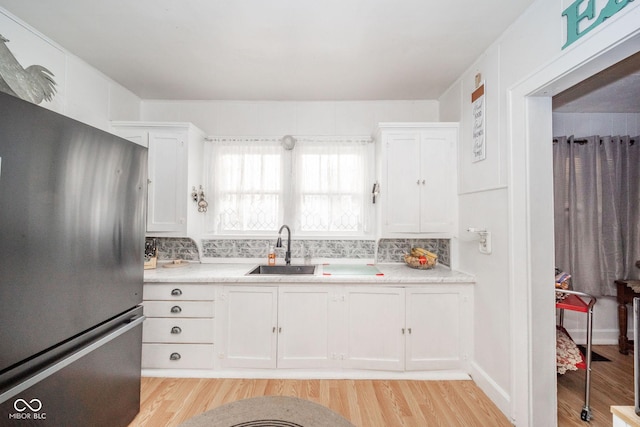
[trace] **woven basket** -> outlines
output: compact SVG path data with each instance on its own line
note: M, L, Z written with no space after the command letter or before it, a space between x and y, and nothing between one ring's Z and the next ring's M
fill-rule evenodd
M420 262L420 258L413 256L410 254L404 254L404 260L407 265L412 268L419 269L430 269L434 268L437 263L437 259L433 259L426 256L426 264L423 259L423 263Z

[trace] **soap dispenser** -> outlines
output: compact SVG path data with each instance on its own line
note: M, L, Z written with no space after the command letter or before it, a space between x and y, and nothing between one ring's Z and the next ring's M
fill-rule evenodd
M273 245L271 245L269 249L268 258L268 265L273 266L276 264L276 256L275 249Z

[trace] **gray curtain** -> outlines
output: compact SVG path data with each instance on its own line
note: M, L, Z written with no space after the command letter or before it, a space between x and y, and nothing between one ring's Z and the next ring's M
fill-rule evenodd
M578 139L570 136L554 138L553 149L554 185L555 254L556 266L572 275L572 284L574 289L596 295L616 295L614 280L621 278L640 279L640 270L634 264L640 257L640 142L637 137L621 136L592 136Z

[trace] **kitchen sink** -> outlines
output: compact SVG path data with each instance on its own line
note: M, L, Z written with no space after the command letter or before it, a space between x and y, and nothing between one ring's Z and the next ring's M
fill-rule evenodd
M311 275L315 274L316 265L258 265L253 269L245 275Z

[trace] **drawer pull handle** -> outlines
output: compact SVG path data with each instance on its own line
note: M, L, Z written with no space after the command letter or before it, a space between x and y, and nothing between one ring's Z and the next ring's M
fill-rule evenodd
M170 313L181 313L182 310L180 306L173 306L170 311L172 312Z
M171 334L180 334L182 331L180 327L176 326L173 326L171 330Z
M174 296L181 296L182 294L182 293L181 289L176 288L171 291L171 295Z
M170 360L175 361L179 360L181 359L181 355L178 353L175 352L170 355Z

